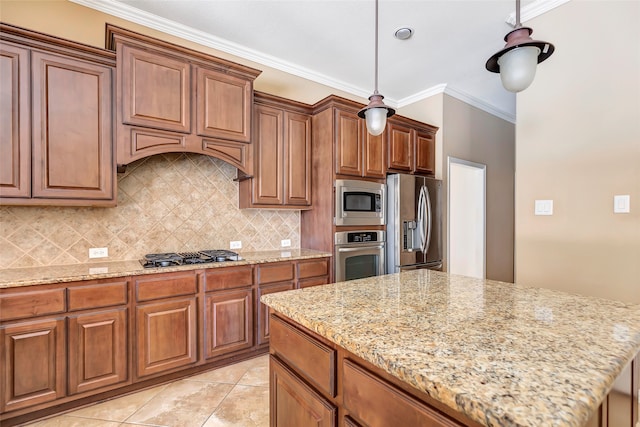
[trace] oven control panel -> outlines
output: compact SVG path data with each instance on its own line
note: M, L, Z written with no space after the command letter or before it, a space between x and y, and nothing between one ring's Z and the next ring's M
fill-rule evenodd
M385 242L385 231L373 230L364 230L360 231L335 232L335 245L352 244L364 244L380 242Z

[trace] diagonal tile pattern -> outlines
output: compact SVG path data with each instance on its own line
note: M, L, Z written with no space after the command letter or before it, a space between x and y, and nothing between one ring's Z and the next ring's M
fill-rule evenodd
M171 383L100 403L55 417L29 424L28 427L114 427L123 426L182 427L269 427L269 417L268 354L259 357L207 372Z
M238 209L238 183L233 181L237 172L236 168L218 159L209 156L186 153L170 153L145 158L128 165L126 173L118 175L118 206L114 208L30 207L0 206L0 268L8 268L72 264L88 262L88 248L93 247L109 247L109 261L140 259L146 253L208 249L227 249L230 240L242 240L243 250L252 251L279 249L281 239L290 239L293 248L300 247L300 211L245 209Z

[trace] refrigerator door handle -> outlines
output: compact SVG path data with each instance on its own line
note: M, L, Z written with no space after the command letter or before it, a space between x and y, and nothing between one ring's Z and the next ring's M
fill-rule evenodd
M422 250L424 246L424 243L426 239L425 226L425 218L424 201L425 203L424 194L424 187L421 187L419 193L417 209L417 229L419 236L419 249Z
M432 226L432 216L431 203L428 190L425 185L421 188L421 192L425 195L422 197L423 203L422 209L426 212L426 218L424 218L425 221L423 225L423 233L426 234L426 238L423 241L422 251L425 256L430 244L431 238Z

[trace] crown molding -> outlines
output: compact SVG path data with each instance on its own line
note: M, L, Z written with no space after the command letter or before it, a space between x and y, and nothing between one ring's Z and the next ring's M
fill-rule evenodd
M468 104L484 111L497 117L515 124L516 122L516 118L515 114L499 109L494 106L468 94L464 92L449 86L444 89L444 93L460 100Z
M523 23L539 16L570 1L571 0L537 0L526 6L521 8L521 23ZM516 23L515 16L515 11L505 18L505 22L514 28Z
M346 92L365 99L371 95L370 91L357 87L297 65L225 40L212 35L158 16L114 0L68 0L74 3L156 30L260 64ZM385 98L385 103L391 107L398 108L414 103L440 93L446 93L460 100L510 122L515 122L515 115L501 110L477 98L443 84L439 84L400 100ZM570 0L551 0L553 2L565 2ZM537 0L548 4L550 0Z
M158 16L114 0L68 0L74 3L165 33L251 61L294 75L367 99L370 95L369 91L346 83L272 56L251 49L182 24Z

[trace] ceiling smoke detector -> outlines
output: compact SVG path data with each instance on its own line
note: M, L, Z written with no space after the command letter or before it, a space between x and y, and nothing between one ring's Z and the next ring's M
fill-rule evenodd
M409 39L412 35L413 33L413 29L405 27L404 27L397 30L396 31L394 35L397 39L401 40L405 40Z

